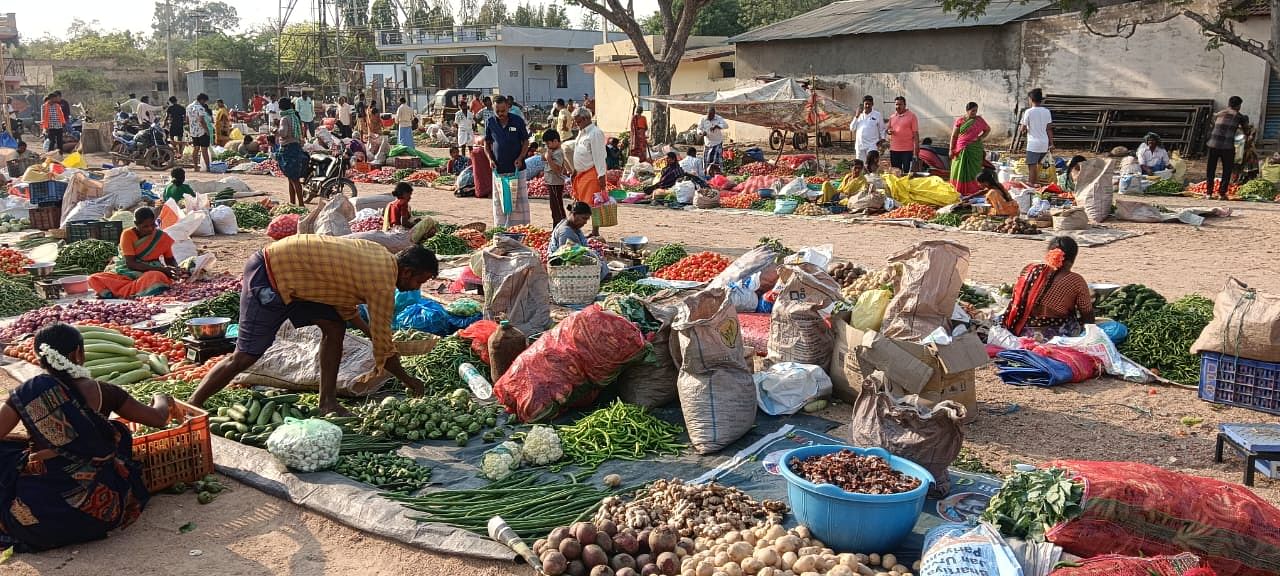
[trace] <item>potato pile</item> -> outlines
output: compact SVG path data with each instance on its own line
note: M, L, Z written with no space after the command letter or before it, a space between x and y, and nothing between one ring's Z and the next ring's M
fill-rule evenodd
M842 294L846 300L855 301L862 292L869 290L887 287L895 291L902 272L902 265L898 263L889 265L877 271L865 273L843 287Z
M842 288L849 286L868 272L864 267L846 262L829 265L827 272Z
M964 220L959 226L960 230L995 232L1009 234L1025 234L1034 235L1040 232L1036 226L1021 218L1012 218L1000 219L975 214Z
M765 526L728 533L717 539L701 538L695 539L693 553L682 557L678 576L912 576L914 570L899 563L894 554L870 554L836 553L811 535L807 527L800 526L788 531L776 523Z

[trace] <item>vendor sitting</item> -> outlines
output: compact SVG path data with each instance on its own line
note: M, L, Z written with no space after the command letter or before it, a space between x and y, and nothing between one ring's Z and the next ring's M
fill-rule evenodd
M1071 237L1060 236L1051 239L1044 262L1031 264L1024 268L1014 287L1011 301L1002 321L1003 327L1018 336L1047 340L1055 336L1078 336L1082 331L1083 325L1095 322L1091 291L1083 277L1071 270L1078 252L1077 244Z
M620 142L618 138L614 137L608 139L605 146L606 160L606 170L622 169L626 163L627 158L620 148Z
M19 140L17 144L15 157L11 160L39 161L41 157L39 154L29 149L26 141Z
M1020 208L991 170L985 170L977 176L977 182L985 192L984 198L988 208L988 216L1015 218L1020 215Z
M398 182L391 195L396 198L384 208L382 230L389 231L396 227L411 229L418 221L413 218L409 204L412 198L413 190L412 186L405 182Z
M179 277L180 271L169 262L176 264L172 251L174 243L170 236L157 228L155 211L146 206L134 210L134 226L121 234L117 255L106 271L90 275L88 282L99 298L131 298L137 296L151 296L167 290L173 281Z
M359 140L354 138L346 140L347 150L350 156L351 162L368 162L369 159L367 149L363 143Z
M703 160L697 154L695 148L689 147L684 158L680 161L680 165L684 172L702 179L707 180L713 177L707 171Z
M1072 158L1063 172L1058 175L1058 185L1061 190L1065 192L1075 192L1077 183L1084 166L1084 164L1088 159L1083 156L1077 155Z
M1143 175L1151 175L1171 167L1171 161L1167 150L1162 145L1159 134L1152 132L1145 135L1143 144L1138 147L1136 156Z
M247 157L252 157L257 155L260 151L261 147L252 135L245 134L241 142L233 143L228 147L233 147L241 155Z
M376 132L369 136L366 154L370 163L374 166L382 166L385 164L390 148L389 138Z
M545 164L542 157L542 153L539 149L540 143L537 141L530 141L524 162L525 166L525 176L526 180L531 180L542 175L545 171Z
M677 153L673 151L669 151L666 155L666 162L659 178L657 182L644 188L645 194L651 194L658 189L668 189L675 185L680 178L686 176L686 174L679 163Z
M450 146L449 151L450 156L446 166L446 173L457 176L465 169L469 166L469 159L461 155L460 147L456 146Z
M841 179L838 185L828 180L821 185L821 203L827 203L834 202L841 198L848 198L865 190L868 183L864 172L865 166L862 160L854 159L850 164L850 172Z
M569 245L575 245L589 247L587 236L582 231L583 227L590 223L592 218L592 211L590 206L583 202L575 202L570 208L570 214L566 219L557 224L553 231L548 244L548 253L553 254L558 250ZM602 279L608 274L607 264L601 256L593 252L600 264Z

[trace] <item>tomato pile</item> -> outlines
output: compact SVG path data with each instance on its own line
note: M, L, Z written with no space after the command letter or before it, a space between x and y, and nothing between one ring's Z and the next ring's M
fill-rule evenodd
M726 196L722 195L720 198L720 206L726 208L730 208L749 209L755 201L760 199L759 193L753 191L751 192L744 192Z
M0 272L10 275L26 274L22 267L32 264L34 262L18 250L7 248L0 248Z
M439 177L439 173L434 170L428 170L419 170L414 172L403 179L402 181L413 183L432 183Z
M395 170L393 167L382 167L365 172L360 172L356 170L349 170L347 174L348 178L357 183L366 183L389 184L395 181L393 177Z
M883 219L910 219L931 220L936 214L937 208L935 207L923 204L909 204L886 213L879 217Z
M1207 181L1203 181L1189 186L1184 191L1188 194L1203 195L1208 192ZM1239 199L1239 184L1231 184L1228 189L1228 199ZM1215 183L1213 193L1216 197L1222 179L1215 179Z
M467 228L462 228L454 232L453 235L467 242L468 247L474 250L483 246L487 243L487 239L484 234L473 229Z
M549 192L543 176L538 176L528 181L527 188L528 198L545 198L549 197Z
M549 243L551 232L531 225L526 224L509 228L505 231L515 234L525 234L523 242L526 246L540 250L546 247Z
M821 184L825 183L828 179L823 176L814 175L806 178L806 184Z
M739 171L748 175L761 176L790 176L794 174L794 170L788 167L764 162L754 162L741 167Z
M713 252L706 251L693 254L659 270L653 274L654 277L669 280L681 280L701 282L709 281L713 279L730 265L731 261L725 257Z

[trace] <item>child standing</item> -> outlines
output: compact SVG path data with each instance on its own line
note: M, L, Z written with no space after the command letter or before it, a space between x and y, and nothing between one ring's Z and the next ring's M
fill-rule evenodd
M541 137L547 149L543 151L544 169L544 180L547 186L553 223L553 229L562 221L566 219L566 215L564 203L564 189L566 178L573 173L566 160L564 152L561 148L561 137L558 131L548 128Z
M166 201L171 200L181 206L183 197L188 196L195 197L195 194L191 186L185 183L185 170L179 167L171 170L171 180L165 189L162 200Z

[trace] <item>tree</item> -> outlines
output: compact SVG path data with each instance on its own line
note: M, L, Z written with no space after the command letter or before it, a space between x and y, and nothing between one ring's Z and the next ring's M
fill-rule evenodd
M578 28L584 30L599 30L599 16L591 11L584 11L580 18Z
M744 31L756 28L803 14L832 3L835 0L740 0L740 11L737 21Z
M130 31L122 31L114 30L102 32L97 29L97 22L87 22L74 18L63 38L48 36L27 43L22 53L23 57L68 60L93 59L101 58L111 59L124 66L139 66L154 62L156 57L147 51L147 42Z
M545 6L545 11L543 15L543 26L550 28L560 28L562 29L571 27L571 21L563 4L559 3L553 3Z
M507 11L507 6L505 0L483 0L476 18L475 24L479 26L491 26L510 23L511 19Z
M373 30L395 30L400 28L399 18L395 8L389 0L374 0L370 8L370 25Z
M511 23L516 26L537 27L542 27L542 15L536 11L527 3L521 2L517 7L511 18Z
M669 95L672 78L685 52L688 39L701 11L710 4L713 0L684 0L677 11L674 0L658 0L659 15L663 25L661 33L663 51L657 55L645 40L646 32L634 16L633 0L628 0L625 6L621 0L572 0L588 10L602 16L626 35L631 41L651 83L652 95ZM661 142L667 140L669 120L667 107L656 105L653 114L654 132L657 136L656 141Z
M714 0L700 12L691 35L700 36L734 36L746 31L750 28L742 23L740 17L741 9L739 0ZM662 33L663 24L660 12L655 12L641 21L642 28L649 34L658 35ZM673 11L677 12L681 11L681 0L674 0ZM790 16L776 18L775 22ZM784 12L779 10L779 14Z
M1165 22L1181 17L1187 18L1198 25L1206 39L1208 49L1216 49L1225 44L1233 46L1266 62L1274 74L1280 74L1280 0L1269 0L1270 18L1269 38L1261 39L1247 37L1236 31L1235 24L1244 21L1249 15L1247 9L1255 3L1251 0L1225 0L1208 4L1191 0L1168 0L1150 3L1151 10L1135 10L1115 18L1108 17L1104 24L1098 16L1100 5L1091 0L1056 0L1057 7L1067 11L1078 11L1089 32L1102 37L1130 38L1139 26ZM978 17L984 13L991 0L938 0L945 11L956 13L961 20Z
M479 7L478 0L460 0L460 18L463 25L472 26L476 24L476 20L479 15Z
M153 13L153 37L159 40L165 39L169 31L175 39L194 41L198 31L222 31L233 30L239 26L240 20L236 8L221 1L205 2L201 0L167 0L156 3ZM166 30L171 24L172 30Z
M247 86L263 86L276 84L278 80L276 73L276 52L274 48L274 32L269 35L259 32L233 35L218 33L201 36L196 43L196 50L200 55L202 62L207 62L210 67L241 69L243 83Z

